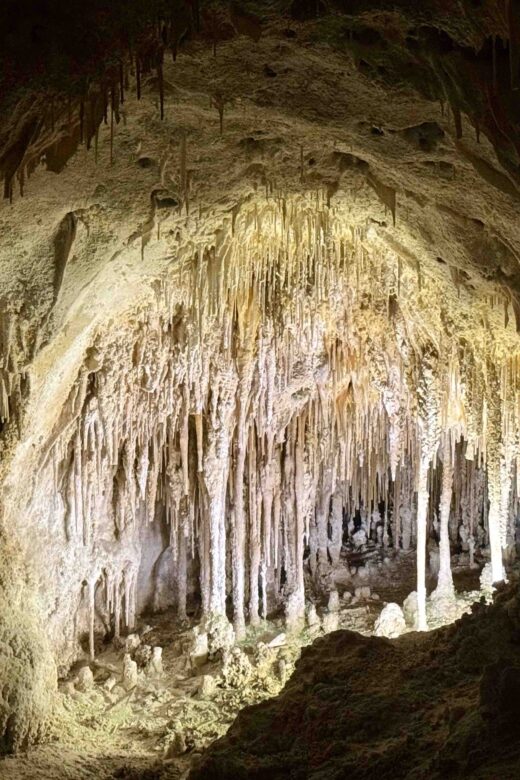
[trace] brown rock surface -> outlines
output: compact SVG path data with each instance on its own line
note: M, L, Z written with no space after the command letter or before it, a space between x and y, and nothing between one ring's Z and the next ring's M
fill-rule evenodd
M518 777L520 762L520 737L518 731L518 683L520 672L519 630L510 613L518 608L520 593L517 585L502 591L493 607L479 607L450 628L440 629L427 636L411 634L394 641L340 631L326 636L304 650L292 678L278 697L242 711L226 736L209 748L198 767L190 774L190 780L281 780L289 777L295 780L367 780L375 778L438 780L445 778L497 779L512 780Z

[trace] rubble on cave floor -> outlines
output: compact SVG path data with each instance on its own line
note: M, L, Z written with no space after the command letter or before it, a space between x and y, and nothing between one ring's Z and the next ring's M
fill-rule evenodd
M182 778L210 745L225 735L241 709L277 696L290 679L303 648L326 634L342 629L370 637L388 600L399 600L403 605L403 628L407 633L414 630L413 594L403 599L413 581L413 557L388 555L380 571L375 564L369 578L361 570L366 562L358 559L358 568L336 566L335 573L343 586L306 602L306 626L297 636L287 633L283 617L275 617L247 630L245 640L236 643L231 624L221 617L200 623L193 617L181 622L170 610L141 622L135 631L98 648L95 662L83 661L73 667L59 684L59 705L54 725L54 742L32 750L29 754L4 761L5 780L80 778ZM461 592L452 608L459 617L481 595L476 590ZM472 580L469 570L454 571L466 585ZM430 600L427 610L433 625L435 620ZM445 621L455 616L447 614Z
M191 780L252 780L256 778L308 780L341 780L369 780L375 777L391 780L443 780L454 777L475 780L512 780L519 777L520 751L518 720L520 713L520 590L517 579L513 585L501 587L492 606L477 604L455 624L427 634L411 633L393 641L352 632L338 632L324 637L304 650L290 681L279 697L241 712L226 737L214 744L189 776Z

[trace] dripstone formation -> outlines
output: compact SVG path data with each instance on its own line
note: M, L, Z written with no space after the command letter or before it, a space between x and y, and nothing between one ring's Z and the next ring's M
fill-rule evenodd
M520 400L519 149L517 136L518 24L513 5L488 2L450 14L436 1L414 10L404 3L279 4L178 2L168 12L136 3L134 19L116 5L100 28L89 57L79 52L74 75L69 48L41 74L46 39L53 52L67 20L48 17L25 64L5 68L7 118L0 128L0 168L6 197L0 206L0 491L0 747L3 753L26 746L55 730L58 675L73 701L102 693L110 708L161 688L171 660L161 644L144 639L155 614L166 613L182 655L203 699L241 686L276 694L292 670L294 646L340 627L346 603L368 615L375 586L394 588L371 618L375 633L390 638L412 628L424 631L460 616L454 576L479 577L486 598L514 567L519 528ZM194 750L177 716L167 725L176 757ZM127 30L106 53L119 13ZM8 53L20 31L13 17ZM71 84L58 80L65 61ZM97 6L86 15L97 30ZM119 658L105 657L109 642Z

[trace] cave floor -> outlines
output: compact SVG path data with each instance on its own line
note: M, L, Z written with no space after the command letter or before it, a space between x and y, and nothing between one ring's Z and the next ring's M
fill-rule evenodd
M221 659L210 660L198 669L192 669L187 651L195 619L180 624L171 610L141 621L137 630L143 644L162 647L164 673L156 678L140 668L137 686L128 692L113 682L122 678L124 645L111 643L101 648L93 666L94 682L90 689L80 692L73 684L81 664L77 665L59 685L58 706L48 742L0 763L0 776L5 780L57 780L182 778L187 777L193 763L208 746L225 734L241 709L278 694L291 674L302 648L324 633L338 628L351 630L369 637L373 632L374 624L385 602L393 601L401 603L414 587L414 554L400 554L372 574L369 581L355 577L343 583L341 571L335 583L340 593L348 586L350 592L361 586L372 588L369 598L353 598L349 604L341 597L337 620L306 630L295 640L285 637L282 618L265 621L256 629L250 628L234 666L227 670ZM477 598L478 571L454 567L454 580L461 593L460 614ZM316 600L317 611L326 613L325 602Z
M517 578L509 585L500 587L493 605L477 604L474 611L454 624L429 633L409 633L392 641L351 632L335 632L321 638L303 650L292 677L278 697L242 711L224 738L210 746L190 776L190 780L342 780L518 780L520 776L519 695L520 668L519 663L520 592Z

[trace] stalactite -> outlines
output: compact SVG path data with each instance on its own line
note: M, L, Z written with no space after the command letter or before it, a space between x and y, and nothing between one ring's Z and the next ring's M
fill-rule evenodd
M223 128L224 110L226 101L222 94L218 93L211 98L211 106L217 110L219 117L219 123L220 135L223 135Z
M167 517L177 610L184 618L192 592L198 592L203 614L226 615L226 600L231 595L235 633L244 636L247 606L252 624L284 602L289 629L301 627L305 606L305 573L312 569L316 589L321 588L331 565L337 564L342 553L344 519L351 550L369 543L386 550L390 531L396 556L416 546L420 628L426 628L425 583L427 537L440 507L440 590L450 583L448 529L473 540L478 555L485 545L484 526L489 528L495 578L502 578L502 548L509 540L513 477L518 466L520 364L512 332L492 310L481 341L469 346L465 335L442 330L452 315L451 305L468 306L464 288L457 300L453 283L441 318L436 277L422 279L432 293L427 303L410 260L370 244L365 232L340 225L326 204L326 194L319 193L308 200L270 198L237 210L212 246L198 245L165 274L155 307L130 314L111 340L101 332L93 347L107 358L81 370L66 406L66 422L54 431L38 476L61 493L60 512L72 546L81 549L76 583L99 583L100 562L106 563L108 608L116 635L134 624L142 529ZM0 328L3 352L9 359L0 366L0 414L8 415L15 367L9 360L15 335L14 319ZM441 447L443 478L440 484L436 452ZM490 515L486 520L486 489L490 499ZM108 557L106 538L113 535ZM190 579L198 571L197 586Z
M159 89L160 107L160 116L161 120L164 120L164 85L163 64L162 59L163 55L161 50L158 64L157 65L157 72Z

